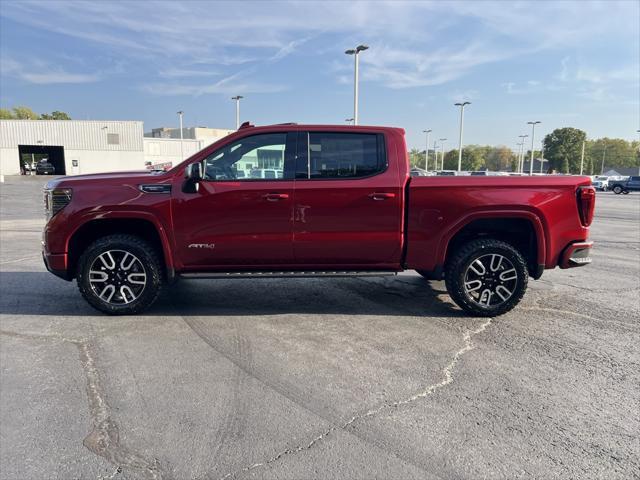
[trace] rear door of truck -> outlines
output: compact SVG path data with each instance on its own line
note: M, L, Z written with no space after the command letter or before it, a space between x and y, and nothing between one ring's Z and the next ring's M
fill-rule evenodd
M402 239L404 182L399 179L395 147L389 149L390 140L384 131L369 131L352 128L341 130L325 130L319 129L299 132L297 146L293 220L294 256L297 264L322 268L396 268L400 263Z

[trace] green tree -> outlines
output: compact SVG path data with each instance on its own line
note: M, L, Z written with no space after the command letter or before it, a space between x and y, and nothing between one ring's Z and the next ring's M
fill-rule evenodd
M13 114L15 119L25 119L36 120L40 118L31 108L24 106L13 107Z
M544 143L545 157L549 162L549 168L566 173L579 172L582 146L582 144L586 139L586 133L581 130L569 127L554 130L544 138Z
M638 165L638 155L637 148L634 147L634 142L628 142L624 139L612 138L602 138L600 139L588 141L585 153L585 163L589 160L593 163L596 173L599 174L602 169L602 162L604 156L604 168L605 172L609 167L632 167Z
M514 157L514 153L510 149L505 146L500 146L496 147L491 147L490 150L485 158L485 164L488 169L492 171L505 171L510 166L512 161Z
M416 148L413 148L409 153L410 166L413 168L414 167L424 168L424 152L423 152Z
M57 111L54 111L50 114L43 113L40 117L41 119L46 120L71 120L70 116L67 113L59 111L55 110Z
M484 161L482 157L482 153L481 149L475 148L472 146L463 147L462 155L461 168L466 171L475 171L480 169L484 165ZM458 166L458 150L454 149L447 152L444 157L444 170L457 170Z
M22 106L18 106L11 109L0 109L0 119L23 119L36 120L40 119L47 120L71 120L70 116L66 112L58 111L57 110L50 113L51 114L46 113L39 115L33 111L30 107Z

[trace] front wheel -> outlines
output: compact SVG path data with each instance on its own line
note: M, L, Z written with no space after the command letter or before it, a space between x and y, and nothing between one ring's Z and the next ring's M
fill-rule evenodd
M163 270L155 247L137 236L116 234L104 237L97 240L86 249L79 259L77 271L77 282L80 292L90 305L102 312L113 315L136 314L148 308L157 298L161 289L163 277Z
M526 263L520 252L508 243L492 239L481 239L472 241L462 246L452 257L449 261L446 268L445 280L448 292L457 305L467 312L479 316L491 317L503 314L514 308L521 300L526 290L528 281L528 273Z
M621 186L617 185L613 188L613 192L616 194L621 194L623 192L623 188Z

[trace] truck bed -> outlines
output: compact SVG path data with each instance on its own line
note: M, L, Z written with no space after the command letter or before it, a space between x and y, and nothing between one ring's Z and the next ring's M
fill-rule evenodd
M406 267L438 273L445 263L448 246L454 236L473 223L489 217L514 221L515 228L530 228L535 236L537 254L534 265L540 268L555 268L564 249L574 240L587 240L588 228L581 225L576 194L579 187L590 185L590 178L581 176L558 176L491 177L485 176L442 176L410 178L407 193L406 252L405 263ZM553 237L547 233L552 230Z

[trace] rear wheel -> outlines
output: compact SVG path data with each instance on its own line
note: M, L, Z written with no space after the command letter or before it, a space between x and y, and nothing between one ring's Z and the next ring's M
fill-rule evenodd
M514 247L507 243L492 239L482 239L469 242L455 252L447 265L445 279L448 292L457 305L466 311L474 315L491 317L503 314L514 308L521 300L526 290L528 281L528 273L525 260L519 252Z
M629 194L629 191L628 190L624 190L622 193L625 195Z
M623 192L623 188L621 186L617 185L613 187L613 192L616 194L621 194Z
M77 282L79 290L88 303L98 310L108 314L119 315L139 313L150 306L158 297L162 284L162 269L158 254L153 246L139 237L128 235L111 235L97 240L87 248L78 261Z

